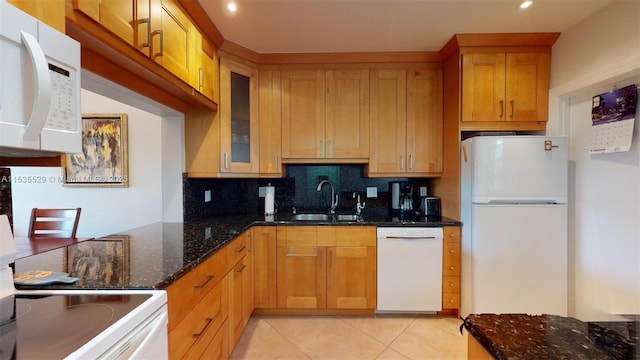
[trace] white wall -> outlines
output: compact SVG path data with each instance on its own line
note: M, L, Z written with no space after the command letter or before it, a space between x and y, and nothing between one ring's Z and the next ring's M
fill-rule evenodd
M63 187L59 180L51 181L41 184L24 184L12 182L14 229L15 236L26 236L30 212L33 207L81 207L82 211L77 236L90 236L97 237L160 221L182 221L182 175L184 164L183 118L177 115L169 116L159 116L83 89L82 94L82 113L127 113L128 119L129 188L89 188ZM33 175L43 176L47 179L59 179L62 170L57 167L11 167L12 177Z
M547 133L570 136L570 177L569 262L569 315L585 320L609 319L613 314L640 314L640 120L636 119L633 145L629 152L610 154L589 155L588 150L591 121L591 96L611 90L614 85L620 87L634 83L640 86L640 1L618 1L562 34L553 49L553 58L550 97L550 120Z

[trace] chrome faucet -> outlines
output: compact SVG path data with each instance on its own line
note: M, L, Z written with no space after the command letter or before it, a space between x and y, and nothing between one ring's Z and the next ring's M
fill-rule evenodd
M365 202L360 203L360 194L357 192L353 192L353 193L352 197L357 199L356 206L356 215L360 215L362 210L365 206Z
M329 184L329 185L331 189L331 198L330 213L333 214L335 213L335 210L338 204L338 194L335 193L335 189L333 185L330 181L325 179L325 180L320 181L317 187L317 191L319 192L321 191L324 184Z

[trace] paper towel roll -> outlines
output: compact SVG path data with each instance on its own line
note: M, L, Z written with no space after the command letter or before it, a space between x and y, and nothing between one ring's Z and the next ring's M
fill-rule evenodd
M265 215L274 215L275 211L274 212L275 202L275 187L273 186L266 186L265 189L266 190L265 195Z
M391 204L392 209L398 209L399 207L399 203L400 187L399 183L392 183L391 194L391 200L389 200L393 203Z

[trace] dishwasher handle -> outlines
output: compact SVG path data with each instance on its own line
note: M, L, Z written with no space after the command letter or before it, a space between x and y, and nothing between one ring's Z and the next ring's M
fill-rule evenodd
M431 239L436 239L439 237L433 236L385 236L386 239L401 239L412 240Z

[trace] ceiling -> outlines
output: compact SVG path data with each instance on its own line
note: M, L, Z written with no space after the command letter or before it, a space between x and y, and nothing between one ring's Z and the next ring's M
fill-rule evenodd
M608 5L614 0L536 0L530 8L525 10L519 9L520 0L236 0L239 9L235 15L230 15L224 6L228 0L199 0L203 8L226 40L261 54L281 53L438 51L455 33L559 32L563 32ZM615 0L620 1L639 1L635 0Z

